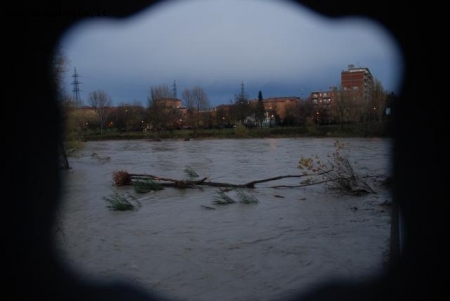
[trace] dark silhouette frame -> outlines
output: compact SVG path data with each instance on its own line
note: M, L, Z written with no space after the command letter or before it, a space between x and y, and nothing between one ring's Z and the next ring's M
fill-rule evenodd
M4 134L2 175L4 186L3 203L7 205L2 212L3 232L2 273L6 289L3 293L7 300L163 300L162 297L125 282L105 284L82 279L64 266L52 246L51 233L60 196L58 149L60 119L50 67L54 48L60 36L74 23L90 14L104 15L116 18L124 18L160 2L136 0L123 1L111 0L52 1L42 2L24 0L8 3L4 9L4 76L6 80L2 122ZM402 5L386 0L368 2L344 0L306 0L297 2L330 17L354 15L372 18L385 26L399 43L405 59L405 73L399 101L393 111L395 115L392 130L394 138L393 158L393 187L394 205L401 219L394 218L393 235L399 239L393 241L391 265L387 273L374 276L372 281L362 282L326 283L309 291L293 295L291 300L435 300L443 288L443 280L448 279L448 253L445 215L448 211L446 182L448 169L448 147L446 141L444 99L435 95L440 88L439 79L428 60L439 55L439 40L435 41L429 33L437 17L424 13L433 3L409 2Z

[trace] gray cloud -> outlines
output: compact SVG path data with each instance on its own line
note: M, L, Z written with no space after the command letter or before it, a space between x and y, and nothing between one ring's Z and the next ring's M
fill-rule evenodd
M204 88L214 104L226 102L239 92L242 80L249 92L255 93L259 90L270 87L266 94L279 93L281 97L287 95L306 96L312 90L324 90L339 83L341 71L351 64L369 68L374 76L382 82L386 90L397 92L401 80L402 64L401 53L389 33L373 21L356 18L328 19L287 1L257 0L238 1L210 0L193 0L189 1L167 1L126 20L100 19L90 20L75 26L61 39L61 45L70 61L66 84L70 94L73 67L80 73L81 88L86 99L88 93L96 89L102 89L108 92L116 103L137 100L145 103L150 86L162 84L172 85L175 79L180 96L182 89L198 85ZM229 96L225 97L227 89Z

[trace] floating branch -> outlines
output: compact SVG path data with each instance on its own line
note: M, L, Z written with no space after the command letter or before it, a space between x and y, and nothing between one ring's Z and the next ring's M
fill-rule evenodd
M256 184L278 180L286 178L298 178L305 177L305 175L288 175L280 176L259 180L253 181L243 184L236 184L207 181L208 177L195 181L191 180L182 180L162 177L158 176L142 174L131 174L125 171L121 170L113 173L113 179L114 185L119 186L133 185L133 182L137 181L141 181L145 179L150 179L154 181L158 181L160 185L168 187L185 188L194 188L201 185L208 186L216 187L239 188L254 188Z
M135 189L136 193L146 193L151 191L155 191L162 190L164 189L161 184L160 184L152 179L148 178L140 178L135 181L133 181L133 185Z
M290 175L278 176L249 182L242 184L237 184L218 182L207 181L209 177L205 177L199 180L182 180L157 176L142 174L131 174L122 170L113 173L113 179L114 185L119 186L134 185L135 187L139 186L142 182L147 181L151 182L154 187L160 187L157 189L149 189L152 190L160 190L161 187L189 188L200 188L200 186L207 186L231 189L248 188L254 188L256 184L274 181L289 178L298 178L307 177L300 185L281 185L271 186L271 188L293 188L310 186L335 182L342 183L348 180L353 180L357 179L360 185L358 186L346 187L345 192L353 194L369 193L377 193L362 179L372 177L370 176L361 177L352 174L350 177L337 177L335 178L327 177L321 180L312 180L312 177L328 175L327 174L332 172L332 170L317 172L313 174ZM215 201L221 202L219 199Z
M136 182L148 180L163 182L170 182L168 183L158 183L162 186L167 186L183 188L189 187L193 187L203 182L207 179L206 177L200 180L195 181L187 180L181 180L162 177L144 174L131 174L124 170L120 170L113 173L113 184L116 186L123 186L132 185Z
M271 186L271 188L296 188L309 186L327 183L335 181L339 181L346 180L345 178L336 178L334 179L330 179L326 180L318 181L305 180L305 181L298 185L281 185ZM365 189L361 188L359 189L352 188L354 189L348 189L348 193L358 194L370 192L376 194L376 190L375 192L369 185L364 182L367 188ZM359 177L359 179L366 178L376 178L379 176L365 176L363 177Z

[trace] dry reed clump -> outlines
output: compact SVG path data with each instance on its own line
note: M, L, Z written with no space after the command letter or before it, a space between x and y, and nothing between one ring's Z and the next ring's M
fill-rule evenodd
M148 178L137 178L133 183L134 188L136 193L146 193L152 191L156 191L165 189L160 184L153 180Z
M188 174L190 178L198 178L199 176L193 168L189 166L186 166L184 170L185 173Z
M116 186L122 186L129 185L132 183L132 179L130 174L128 172L121 170L113 173L113 181Z
M239 198L240 202L240 203L247 204L254 204L259 202L259 200L253 195L249 193L247 193L242 190L237 190L237 197Z
M239 203L246 204L254 204L259 202L259 201L256 197L249 193L247 193L242 190L239 189L235 191L236 193L237 198L239 199ZM214 198L216 199L212 202L217 205L226 205L230 204L237 203L237 202L223 191L218 191L216 196Z
M116 211L121 211L138 210L141 205L139 201L134 197L133 196L128 194L127 196L122 195L117 192L113 192L109 197L104 197L103 199L109 203L110 205L106 206L111 210Z
M214 199L216 199L212 202L218 205L225 205L235 203L237 202L234 200L223 191L218 191L216 196L215 194Z

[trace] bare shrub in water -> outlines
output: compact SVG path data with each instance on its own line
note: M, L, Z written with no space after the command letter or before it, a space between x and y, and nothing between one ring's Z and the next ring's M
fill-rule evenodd
M309 175L320 176L319 180L311 176L304 180L302 184L312 184L320 182L325 182L333 188L337 189L342 192L355 194L366 193L370 192L374 194L374 191L362 177L356 173L350 162L348 153L345 153L344 145L337 140L334 143L335 149L333 153L327 155L327 160L323 161L317 156L314 158L301 158L299 161L298 168L302 170L305 176Z

